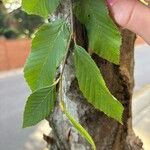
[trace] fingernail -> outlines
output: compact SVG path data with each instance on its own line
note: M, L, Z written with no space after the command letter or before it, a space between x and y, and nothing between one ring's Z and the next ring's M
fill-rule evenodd
M115 0L107 0L107 3L111 6L117 1Z

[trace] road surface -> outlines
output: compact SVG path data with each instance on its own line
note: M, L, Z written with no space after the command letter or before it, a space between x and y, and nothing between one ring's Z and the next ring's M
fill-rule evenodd
M145 46L141 45L137 47L136 46L135 53L135 73L134 71L135 77L135 90L138 90L145 85L150 84L150 46L144 45Z
M138 46L135 51L135 73L134 71L135 79L135 90L133 98L133 123L134 129L136 133L142 140L144 144L144 150L150 150L150 116L149 118L150 110L150 46L144 45L145 46L141 45L143 46Z
M28 89L23 81L22 73L17 75L12 75L5 78L3 77L0 78L0 150L22 150L25 142L28 138L29 134L34 130L33 128L23 129L21 128L22 122L22 117L23 107L25 103L26 98L29 93Z

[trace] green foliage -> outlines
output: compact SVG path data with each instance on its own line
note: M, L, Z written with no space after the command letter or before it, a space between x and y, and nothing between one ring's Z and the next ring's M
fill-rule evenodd
M100 56L116 64L119 64L120 58L120 53L121 37L120 33L117 28L116 26L111 19L108 14L109 14L107 9L105 5L105 0L77 0L76 4L75 5L75 13L78 19L86 26L89 39L89 49L93 50L96 53Z
M11 13L12 18L14 18L16 20L17 24L17 29L19 32L19 34L27 37L31 37L34 32L37 28L38 27L42 25L45 21L44 22L44 18L41 17L36 15L30 15L25 12L20 9L22 8L19 8L15 10Z
M3 27L4 29L5 23L5 21L4 21L6 17L7 13L6 9L2 1L0 1L0 31Z
M19 35L18 31L12 28L7 28L5 29L6 28L0 30L0 35L3 35L5 38L10 39L14 39L18 37Z
M51 85L53 86L43 88L38 90L34 92L30 95L26 104L25 110L24 113L23 127L25 128L30 126L35 125L42 120L48 116L52 111L54 106L55 98L55 85Z
M24 76L32 91L51 85L53 83L56 73L56 69L61 62L66 53L68 39L69 37L69 31L67 26L63 21L59 20L57 21L43 25L38 31L35 36L35 37L32 42L32 46L30 55L26 63L24 71Z
M45 22L44 18L43 18L39 16L33 15L29 15L25 12L20 9L22 8L18 8L9 13L8 11L9 9L8 7L7 9L3 3L7 1L5 1L1 2L0 3L0 36L2 36L8 39L13 39L23 37L31 37L36 28ZM15 0L10 0L6 2L8 2L10 6L11 9L11 5L12 7L15 2L15 5L18 1L16 3Z
M87 52L81 47L76 45L75 48L75 56L74 54L75 64L76 74L78 81L80 89L89 102L96 108L102 111L107 115L117 120L121 123L123 108L123 107L109 91L99 70L95 63ZM86 61L86 65L85 63Z
M22 0L22 6L25 11L30 14L34 14L47 18L49 14L52 14L56 9L59 4L59 1L61 0Z
M29 85L33 93L29 97L25 108L24 115L24 120L23 127L34 125L46 117L51 113L54 107L55 97L56 93L55 88L56 85L59 81L59 97L61 102L62 110L66 115L72 124L87 140L90 143L94 150L96 150L94 142L90 136L84 128L69 114L64 106L62 90L62 77L65 65L70 48L72 49L74 43L74 61L76 73L80 89L87 100L89 102L97 109L102 111L108 116L122 123L122 119L123 107L121 103L112 95L108 89L102 76L99 69L88 53L81 47L75 44L76 37L70 36L75 34L69 32L68 26L65 22L65 20L56 20L56 21L43 25L38 31L35 35L35 37L32 42L31 52L25 66L24 73L25 78ZM90 49L101 57L116 64L120 63L119 62L120 53L119 53L121 42L121 36L116 26L113 22L109 16L107 8L104 0L77 0L73 5L74 11L77 17L81 23L85 25L87 32L89 44L89 49ZM48 17L48 15L53 13L56 9L59 3L59 0L23 0L22 2L23 8L26 12L36 14L44 17ZM56 72L62 61L64 62L62 65L62 72L60 72L59 80L55 83Z

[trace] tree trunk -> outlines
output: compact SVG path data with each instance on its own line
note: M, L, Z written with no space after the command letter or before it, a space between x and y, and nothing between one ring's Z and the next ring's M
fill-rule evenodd
M127 30L122 30L123 41L122 42L121 53L120 66L115 65L105 60L94 54L93 58L99 67L109 89L114 96L121 101L125 109L123 116L123 125L122 125L110 118L109 118L103 113L94 109L94 107L87 102L79 89L78 83L75 77L72 55L71 53L66 64L63 79L63 100L65 101L67 108L69 112L75 119L81 123L84 128L86 128L94 140L97 150L142 150L142 143L139 138L135 136L132 127L132 112L131 108L132 100L131 102L134 82L133 76L134 62L134 48L135 34L134 34ZM54 139L51 145L51 150L91 150L90 146L87 142L72 126L66 117L62 112L59 105L59 99L56 103L55 109L52 116L49 121L52 128L52 138ZM78 42L83 47L87 48L87 41L85 29L82 25L81 26L75 18L75 26L74 26Z

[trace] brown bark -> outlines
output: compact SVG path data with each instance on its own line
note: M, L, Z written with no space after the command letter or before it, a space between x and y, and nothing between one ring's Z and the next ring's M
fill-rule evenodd
M75 77L74 70L74 66L72 60L72 53L69 57L66 65L64 74L63 79L63 95L67 108L71 115L85 127L93 138L97 148L97 150L142 150L142 143L139 138L135 136L132 127L132 116L131 103L134 80L133 78L134 60L134 48L135 34L134 34L127 30L122 31L123 40L121 49L121 53L120 66L115 65L103 59L96 55L93 55L93 58L99 67L102 73L108 87L111 92L116 98L120 100L123 105L125 109L123 116L123 125L120 124L112 119L109 118L103 113L94 109L85 99L79 89L77 81ZM80 136L78 132L74 129L60 109L58 99L52 116L50 120L50 125L53 129L52 136L55 142L52 143L51 148L53 150L90 150L91 148L85 139ZM86 48L87 48L87 40L84 27L76 21L75 24L75 30L77 35L78 43Z

